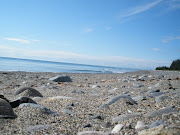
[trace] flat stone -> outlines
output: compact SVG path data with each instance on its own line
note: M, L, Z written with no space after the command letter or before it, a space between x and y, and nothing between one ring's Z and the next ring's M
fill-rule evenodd
M112 129L111 133L116 134L120 133L120 130L125 126L122 124L118 124Z
M125 114L118 116L114 117L112 120L112 122L119 122L130 119L131 118L141 117L141 113L135 113L133 114Z
M144 87L145 86L139 83L133 83L133 87L136 88Z
M52 126L48 125L37 125L35 126L30 126L26 128L26 131L29 132L33 132L40 131L46 129L47 129Z
M155 97L156 104L157 103L164 101L166 99L172 99L170 97L163 95Z
M19 107L20 108L28 107L42 110L43 112L54 116L58 114L57 113L50 110L43 106L38 104L28 103L22 103L24 104L20 104Z
M146 97L144 96L138 96L131 98L136 101L146 100Z
M167 114L171 112L175 112L178 110L173 106L167 106L169 107L165 107L165 108L154 111L146 113L145 116L147 118L156 117L157 116L161 116L163 114Z
M9 118L13 119L17 117L14 112L10 104L5 100L1 98L0 99L0 118Z
M43 97L41 93L35 89L30 87L21 87L23 88L19 88L19 89L15 91L15 95L17 95L23 92L23 96L28 97Z
M157 79L161 79L165 77L163 76L165 75L162 74L158 75L155 77Z
M98 119L102 120L102 117L99 115L96 115L86 118L90 120L93 119Z
M54 77L49 79L50 81L59 82L72 82L71 78L69 76L65 75L59 75Z
M150 128L150 129L158 126L164 124L162 121L156 121L152 123L151 124L149 128Z
M179 135L180 131L180 127L176 127L170 126L172 127L168 126L160 125L156 127L151 129L144 130L139 132L138 135Z
M98 131L81 131L83 132L78 132L78 134L76 135L112 135L109 133L105 133Z
M158 89L150 89L149 92L152 93L156 92L160 92L160 90Z
M159 96L165 93L163 92L156 92L150 95L148 96L152 98L153 98L157 96Z

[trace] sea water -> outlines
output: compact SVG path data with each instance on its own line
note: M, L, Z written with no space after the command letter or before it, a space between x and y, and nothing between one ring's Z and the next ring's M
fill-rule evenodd
M36 60L26 59L12 58L4 57L0 57L0 71L17 71L36 72L53 72L72 73L117 73L132 72L137 70L135 69L125 68L113 67L103 66L91 65L72 63L58 62L48 61Z

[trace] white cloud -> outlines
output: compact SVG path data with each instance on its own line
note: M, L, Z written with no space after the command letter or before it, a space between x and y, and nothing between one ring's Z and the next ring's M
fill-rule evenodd
M94 31L94 29L92 28L85 28L84 31L85 33L89 33Z
M156 48L152 48L153 51L162 51L160 49Z
M108 31L112 29L112 27L106 27L105 29Z
M169 43L169 41L175 40L179 40L180 38L179 36L175 37L171 36L166 36L166 38L160 41L163 43Z
M55 61L66 62L75 63L90 64L94 65L113 66L126 68L140 68L140 69L144 68L153 69L158 66L169 66L171 62L169 61L150 60L144 59L140 59L124 57L116 56L103 56L105 57L89 56L87 55L70 52L59 51L49 50L29 50L11 47L3 46L5 45L0 45L0 52L1 56L11 57L24 58L28 58L44 60Z
M15 38L3 38L6 40L13 41L24 44L29 44L31 42L28 40L21 39Z
M145 5L135 7L130 9L123 14L122 14L118 17L122 18L127 17L141 13L146 11L152 8L161 2L163 0L156 0L156 1L149 3Z

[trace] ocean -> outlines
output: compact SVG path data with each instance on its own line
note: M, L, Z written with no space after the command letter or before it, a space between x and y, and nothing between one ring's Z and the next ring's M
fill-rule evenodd
M90 65L82 64L70 63L60 62L46 61L38 60L26 59L12 58L4 57L0 57L0 71L17 71L36 72L52 72L71 73L117 73L132 72L138 70L136 69L125 68L113 67L104 66Z

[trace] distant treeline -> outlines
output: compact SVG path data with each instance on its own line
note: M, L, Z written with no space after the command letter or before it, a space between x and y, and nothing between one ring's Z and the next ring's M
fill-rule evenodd
M180 70L180 59L176 59L178 60L173 61L170 67L162 66L164 67L157 67L156 70Z

